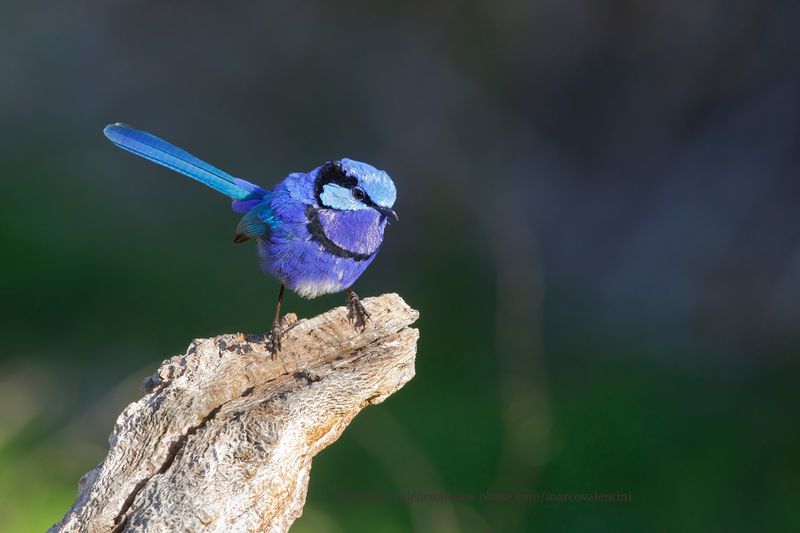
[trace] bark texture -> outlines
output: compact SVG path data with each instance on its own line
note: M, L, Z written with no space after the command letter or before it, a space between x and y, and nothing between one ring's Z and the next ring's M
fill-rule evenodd
M396 293L362 300L371 317L363 331L354 329L343 306L316 317L289 324L283 335L283 350L273 358L261 337L233 334L192 341L186 353L164 361L156 373L145 380L142 398L128 406L118 418L109 439L110 449L104 461L80 479L77 499L62 520L49 531L113 532L124 531L285 531L302 513L313 455L336 440L356 414L367 405L380 403L413 377L418 330L407 327L419 317Z

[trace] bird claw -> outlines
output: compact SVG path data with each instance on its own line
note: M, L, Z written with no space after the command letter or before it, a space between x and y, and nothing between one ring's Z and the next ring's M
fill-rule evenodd
M282 330L281 323L277 320L275 320L272 325L272 327L268 335L268 344L272 353L274 359L274 355L281 351Z
M357 294L353 290L348 290L347 298L348 320L353 323L355 328L361 328L362 332L366 327L366 321L370 319L370 315L361 302Z

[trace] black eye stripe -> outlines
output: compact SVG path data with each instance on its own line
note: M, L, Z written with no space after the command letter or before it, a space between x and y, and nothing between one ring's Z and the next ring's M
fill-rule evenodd
M322 205L321 195L326 184L335 184L350 189L356 186L358 182L356 178L346 174L342 166L340 161L329 162L322 166L315 182L315 194L319 205Z
M353 196L369 207L375 207L376 205L369 195L362 188L357 189L364 196L360 198L356 197L355 188L358 184L358 180L354 177L347 175L342 166L340 161L334 161L323 164L315 181L315 194L318 206L324 206L321 197L324 190L324 186L328 184L335 184L353 191Z

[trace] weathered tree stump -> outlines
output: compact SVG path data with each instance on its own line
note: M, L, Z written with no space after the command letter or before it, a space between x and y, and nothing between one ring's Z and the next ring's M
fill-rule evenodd
M418 330L407 327L419 317L396 293L363 300L371 316L363 332L354 329L343 306L286 327L282 351L274 357L267 351L263 338L237 334L193 341L185 354L166 360L155 374L144 380L144 397L128 406L118 418L109 440L110 448L104 461L80 479L78 497L62 521L49 531L113 532L128 531L286 531L302 513L313 455L336 440L355 415L368 405L381 402L413 377Z

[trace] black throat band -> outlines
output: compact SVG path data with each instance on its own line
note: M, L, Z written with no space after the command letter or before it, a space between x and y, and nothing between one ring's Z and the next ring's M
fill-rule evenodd
M373 257L374 253L367 254L350 251L334 243L325 233L319 217L318 209L313 206L307 206L306 209L307 222L306 226L313 240L322 244L326 251L335 256L352 259L356 261L364 261Z

